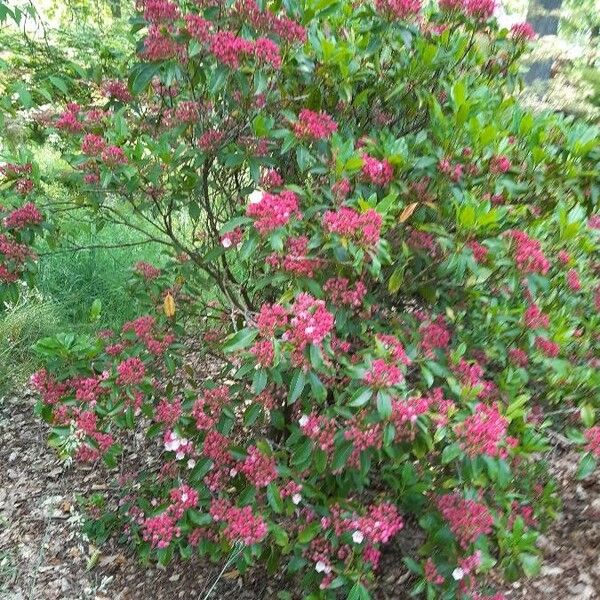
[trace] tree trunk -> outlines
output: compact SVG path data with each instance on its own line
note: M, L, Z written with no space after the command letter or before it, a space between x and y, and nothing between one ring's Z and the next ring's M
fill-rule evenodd
M532 26L538 37L542 37L557 34L559 21L559 15L563 0L529 0L527 16L527 20ZM537 80L543 83L548 81L551 76L551 69L553 61L553 57L548 57L531 63L529 69L524 77L526 84L530 84Z

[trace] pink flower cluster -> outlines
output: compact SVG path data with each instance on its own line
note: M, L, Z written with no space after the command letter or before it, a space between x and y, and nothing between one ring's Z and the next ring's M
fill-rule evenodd
M485 505L474 500L464 498L457 493L443 495L437 498L436 504L442 516L448 523L452 532L456 537L463 548L467 548L470 544L475 542L481 535L488 535L492 531L494 523L493 516Z
M168 511L176 520L182 518L186 510L197 506L199 497L197 491L186 484L184 484L177 488L171 489L170 494L171 505L169 506Z
M149 263L142 261L135 264L135 271L145 279L148 280L152 280L158 278L161 274L160 270Z
M299 422L300 428L303 434L314 441L320 449L329 454L333 453L334 447L334 440L337 430L337 426L334 420L322 415L311 414L302 416Z
M241 542L248 547L259 542L267 535L268 527L260 515L253 515L251 506L246 506L242 508L230 505L228 501L224 500L216 500L211 503L210 513L215 521L223 521L227 524L223 535L231 542Z
M348 530L354 532L359 531L371 544L387 543L403 528L404 524L403 520L394 504L387 502L380 504L373 504L369 506L366 515L352 519L347 525Z
M312 278L316 269L322 265L322 260L306 256L308 253L309 238L305 236L288 237L285 255L283 258L274 253L266 258L266 263L275 268L280 268L288 272L301 276Z
M178 43L174 38L169 35L169 31L161 26L153 24L149 27L148 33L144 41L143 49L141 53L141 57L147 60L154 62L176 59L183 61L186 59L186 49L185 45Z
M316 140L330 138L333 133L337 130L337 123L328 115L324 112L315 112L308 109L304 109L300 112L298 120L294 125L294 131L296 136L300 138L306 138Z
M292 308L292 317L290 323L291 327L283 338L293 343L297 352L301 352L308 344L320 345L325 338L332 330L334 326L334 317L327 309L324 301L316 299L308 293L301 293L297 296Z
M418 397L410 397L405 400L392 400L392 410L391 421L395 424L397 433L402 432L406 423L414 424L419 416L425 414L429 409L432 402L432 398L416 396Z
M544 275L547 273L550 267L550 262L543 253L540 242L528 236L525 232L518 230L510 230L507 235L515 242L514 257L518 269L524 274L531 273L538 273Z
M292 217L301 218L301 214L299 210L299 204L297 195L289 190L284 190L278 194L262 193L259 200L255 202L250 202L246 211L247 216L254 218L254 226L262 236L274 230L287 224Z
M12 229L19 230L31 225L39 225L43 220L43 216L35 204L31 202L29 202L14 210L5 217L3 222L5 227L8 229Z
M261 335L265 337L269 337L274 335L276 329L286 328L288 324L288 313L282 305L278 304L263 304L257 317L256 323Z
M575 292L580 291L582 287L581 281L578 273L575 269L571 269L567 272L566 281L567 279L567 284L570 289Z
M182 414L182 406L180 398L174 398L171 402L166 398L162 398L156 409L156 421L171 427L177 422Z
M130 357L121 362L117 367L118 376L116 381L117 385L135 385L140 383L143 381L145 374L145 366L141 359L137 357Z
M519 348L511 348L508 353L509 359L512 363L518 366L523 368L527 366L529 362L528 354Z
M144 19L153 23L157 23L172 22L180 17L180 12L177 4L168 0L143 0L144 10Z
M274 346L270 340L258 340L250 349L250 353L255 356L257 364L264 368L268 367L272 365L275 357Z
M421 0L375 0L375 4L378 11L396 18L399 19L405 19L416 16L421 11Z
M336 211L327 211L323 217L323 225L326 232L333 233L343 237L350 238L358 244L364 246L373 246L379 242L382 223L382 217L375 209L369 209L365 212L361 213L350 207L344 206Z
M546 356L550 358L555 358L559 355L560 351L560 346L556 343L546 338L540 336L535 339L535 344L539 351Z
M505 173L509 171L511 167L511 161L507 156L503 155L497 155L499 156L494 156L490 159L489 168L490 172L494 174L501 174Z
M132 97L125 82L118 80L106 80L102 86L102 90L105 96L111 99L118 100L125 103L130 101Z
M480 403L475 406L475 412L455 427L455 431L460 440L461 446L467 455L473 457L485 454L491 456L505 456L501 445L506 435L508 424L508 420L500 414L497 406L490 406Z
M527 22L523 22L521 23L515 23L511 26L510 33L511 38L516 41L522 43L530 41L535 39L536 35L534 30L531 24Z
M66 382L60 383L55 380L53 376L48 373L46 369L41 369L33 374L30 380L31 384L38 392L41 396L44 403L50 405L58 403L61 399L69 390L69 386Z
M587 442L586 451L589 452L595 456L600 458L600 425L596 425L588 429L584 432L585 438Z
M91 156L100 156L106 147L106 140L102 137L91 133L87 133L83 138L81 144L81 149L84 154Z
M349 280L343 277L335 277L327 280L323 287L324 292L328 295L329 300L336 306L346 306L354 308L360 307L367 292L366 286L362 281L358 281L351 287Z
M386 159L379 160L364 153L362 160L363 162L361 171L364 178L372 184L384 187L388 185L392 182L394 175L393 167Z
M492 17L497 5L495 0L464 0L464 10L467 15L482 20L486 20Z
M235 6L237 12L246 20L259 30L273 33L288 42L304 42L306 38L306 30L300 24L284 15L276 15L270 10L261 11L255 0L240 0Z
M474 240L467 243L467 245L471 250L473 254L474 258L477 263L484 263L487 259L489 253L489 249L485 246Z
M150 542L151 546L157 548L162 549L168 547L174 537L180 536L180 529L176 525L176 520L167 512L161 514L144 520L142 528L142 535L144 540Z
M222 408L230 402L229 386L223 385L218 387L206 390L195 402L192 411L192 415L195 419L197 429L202 430L209 430L216 425L219 419Z
M432 356L434 350L438 348L441 349L447 348L451 339L451 335L443 318L440 314L434 321L427 322L422 324L419 329L421 337L421 345L426 356Z
M252 445L248 447L248 455L241 465L240 470L252 485L258 488L266 487L278 477L277 473L276 462L274 458L265 455L260 452L257 447Z
M370 386L377 389L395 386L404 381L404 375L397 365L390 363L383 359L374 359L370 368L364 375L363 380Z
M543 313L537 304L530 304L526 310L524 314L524 321L526 326L533 329L546 328L549 326L549 316Z

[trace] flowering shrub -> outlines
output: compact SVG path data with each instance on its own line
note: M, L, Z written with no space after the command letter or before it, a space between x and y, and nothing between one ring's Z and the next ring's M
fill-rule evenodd
M584 424L571 435L584 452L579 475L589 475L598 456L599 314L598 144L594 133L551 116L534 118L509 96L518 81L518 58L530 36L525 28L498 30L492 0L443 0L439 11L425 12L419 1L284 3L285 9L248 0L233 3L145 0L135 29L144 31L127 90L113 81L106 88L120 103L100 120L91 118L99 108L70 105L53 122L71 148L76 183L97 212L126 221L126 210L141 214L150 225L147 236L171 245L172 260L163 271L144 263L134 266L137 293L147 300L146 315L94 340L66 335L37 345L48 367L34 376L42 414L52 425L51 442L64 454L113 466L126 460L129 431L144 431L161 461L121 485L123 492L115 518L132 547L163 562L198 552L216 560L233 556L240 570L257 561L294 576L309 598L366 598L386 544L407 531L422 544L405 562L415 575L415 591L431 598L492 598L482 576L495 567L509 579L538 571L536 534L554 513L554 488L538 456L547 448L546 429L553 424ZM197 332L199 319L212 325L202 334L203 346L222 363L220 376L209 379L185 365L185 336Z
M30 275L35 271L35 252L32 247L35 235L42 232L44 217L32 199L36 192L34 168L30 162L23 162L22 164L6 163L0 167L0 198L8 203L7 207L0 204L0 311L3 307L4 303L15 299L18 292L18 282L28 280Z

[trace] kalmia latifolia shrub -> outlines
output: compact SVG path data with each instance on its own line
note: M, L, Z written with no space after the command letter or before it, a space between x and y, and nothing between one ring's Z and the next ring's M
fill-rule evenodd
M110 98L92 106L68 105L54 121L74 170L72 181L99 217L124 221L133 213L149 225L148 234L170 246L172 259L162 270L143 262L134 266L135 291L145 309L139 318L93 339L65 335L37 345L48 366L32 378L41 398L39 411L52 425L51 443L64 455L113 467L127 463L133 432L145 434L153 461L118 480L123 493L110 526L146 559L168 560L200 553L243 570L256 562L282 574L309 599L368 598L388 551L413 571L414 592L430 598L497 598L484 575L493 569L511 580L538 572L536 537L556 508L555 488L542 465L550 428L564 427L583 454L578 476L590 476L600 451L598 410L600 294L597 131L553 115L534 116L520 108L511 94L519 86L518 59L532 36L528 26L499 30L492 0L443 0L436 11L417 1L256 3L252 0L180 2L146 0L133 26L140 36L135 65L124 82L107 82ZM31 222L35 212L25 207L3 219L10 233ZM193 345L212 358L203 366L186 361ZM101 522L103 505L96 497L93 513Z
M32 163L23 161L16 163L5 163L0 166L0 312L6 303L17 299L20 285L29 283L36 269L36 255L32 246L36 235L43 233L45 227L44 216L36 204L38 174Z

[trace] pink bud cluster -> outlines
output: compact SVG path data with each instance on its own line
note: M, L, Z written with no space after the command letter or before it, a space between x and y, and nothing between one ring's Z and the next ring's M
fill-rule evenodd
M365 212L361 213L350 207L345 206L335 211L327 211L323 217L323 226L326 232L336 234L342 237L351 239L358 244L367 247L376 245L379 241L382 222L382 217L375 209L369 209Z
M251 506L246 506L242 508L230 505L228 501L224 500L214 500L211 505L210 513L215 521L224 521L226 524L223 534L230 542L242 542L244 545L249 546L260 542L267 534L268 529L266 524L260 515L253 515Z
M460 440L461 446L467 455L473 457L484 454L491 456L498 456L502 457L506 454L501 445L505 438L508 426L508 420L500 414L497 406L490 406L480 403L475 406L474 414L469 416L455 427L455 431Z
M35 204L30 201L22 206L12 211L5 217L3 222L5 227L8 229L20 230L28 226L40 224L43 220L43 216Z
M180 398L174 398L171 402L166 398L162 398L156 409L156 413L155 417L157 421L172 428L182 415L182 406Z
M151 546L157 548L162 549L168 547L174 537L180 536L180 529L176 525L176 520L167 512L147 519L143 522L142 531L143 540L150 542Z
M506 173L510 170L511 166L511 161L507 156L503 155L497 155L499 156L494 156L490 159L489 168L490 172L497 175Z
M375 0L375 4L378 11L385 14L398 19L405 19L416 16L421 11L421 0Z
M467 15L482 20L486 20L492 17L497 5L495 0L464 0L464 10Z
M297 195L289 190L285 190L277 194L263 193L258 201L249 203L246 212L247 216L254 218L254 226L262 236L278 228L286 225L292 217L301 218L301 214L299 210L299 204Z
M519 270L524 274L531 273L538 273L545 276L550 267L550 263L544 254L542 250L540 242L528 236L525 232L517 230L512 230L507 233L515 243L515 247L513 252L515 261Z
M568 287L574 292L581 291L582 287L581 281L578 272L574 269L570 269L567 273L566 279Z
M546 356L550 358L555 358L559 355L560 351L560 346L555 342L546 338L540 336L535 339L535 344L539 351Z
M510 31L510 35L512 39L518 42L523 43L533 40L536 36L535 32L531 24L527 22L523 22L521 23L514 23L511 27Z
M589 452L595 456L600 458L600 425L597 425L587 429L584 433L587 444L586 447L586 451Z
M379 504L373 504L369 506L366 515L352 519L347 525L349 531L360 531L366 540L373 544L386 543L390 541L404 526L403 520L394 504L386 502Z
M48 373L46 369L41 369L33 374L30 380L31 384L41 396L44 403L50 405L58 403L61 399L69 390L69 386L66 382L60 383L55 380L53 376Z
M92 133L87 133L83 138L81 144L81 149L83 153L89 156L100 156L106 147L106 140L102 137Z
M421 337L421 345L426 356L432 356L434 350L438 348L443 349L447 348L451 339L451 335L442 316L439 316L433 321L423 323L419 329Z
M257 447L252 445L248 447L248 455L241 465L240 470L252 485L258 488L265 487L277 478L277 473L276 462L274 458L263 454L259 451Z
M294 125L294 131L296 136L300 138L306 138L315 140L324 139L328 139L337 129L337 123L329 115L324 112L315 112L308 109L303 109L299 114L298 120Z
M121 362L117 367L118 376L116 381L117 385L135 385L140 383L143 381L145 374L145 366L141 359L137 357L130 357Z
M335 277L327 280L323 287L324 292L328 295L328 299L336 306L346 306L354 308L360 307L367 292L367 288L362 281L358 281L351 287L349 280L343 277Z
M118 80L106 80L102 86L102 91L106 97L120 101L125 103L131 101L132 97L125 82Z
M549 316L543 313L537 304L530 304L526 310L524 314L524 321L526 326L533 329L546 328L549 326Z
M280 268L289 273L293 273L297 275L312 278L316 269L322 265L322 260L308 256L308 252L309 238L305 236L288 237L285 256L281 257L276 254L272 254L266 258L266 263L275 268Z
M476 241L472 241L468 242L467 246L471 249L474 258L477 263L484 263L487 259L489 253L489 249L485 246Z
M187 509L197 506L199 498L198 493L195 489L185 484L184 484L177 488L171 489L170 494L171 505L169 506L168 511L176 520L181 519Z
M229 386L223 385L212 389L207 389L195 402L192 411L192 415L196 421L196 427L200 430L208 430L215 426L218 421L221 412L224 406L230 402Z
M448 523L452 532L456 537L463 548L467 548L470 544L475 542L481 535L487 535L492 532L494 521L493 516L485 505L474 500L464 498L457 493L443 495L437 498L436 504L442 516Z
M334 317L326 308L324 301L316 299L309 294L305 293L301 293L296 298L291 310L292 316L290 323L291 327L285 334L284 339L293 343L297 351L302 351L308 344L320 345L328 334L331 332L334 326Z
M363 379L369 386L378 389L396 386L404 381L404 375L398 366L383 359L376 359L373 360L369 370L364 374Z
M148 280L152 280L157 278L161 275L161 271L157 268L150 264L146 262L141 261L135 264L135 271L145 279Z
M388 186L392 182L394 175L393 167L386 159L379 160L366 154L364 154L362 158L363 163L361 172L363 177L372 184L384 187Z
M309 416L305 415L301 417L299 424L301 430L304 435L316 442L317 446L322 450L328 454L332 453L334 449L334 440L337 430L337 426L334 420L322 415L317 415L313 413Z

